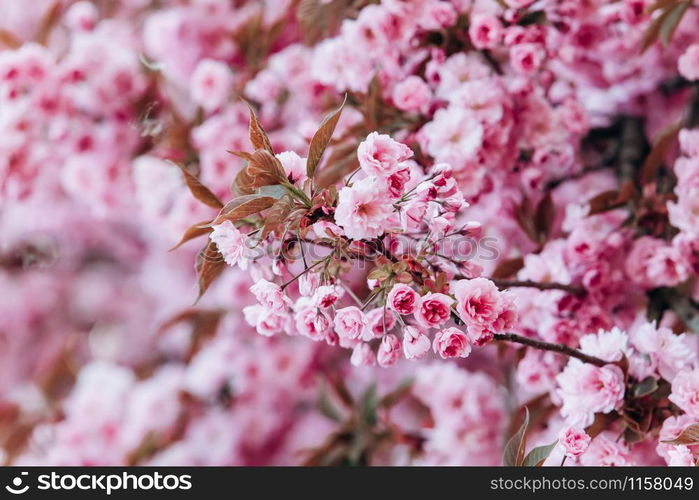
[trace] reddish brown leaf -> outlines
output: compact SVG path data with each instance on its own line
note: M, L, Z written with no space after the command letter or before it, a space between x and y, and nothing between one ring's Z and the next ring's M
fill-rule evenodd
M250 112L250 117L249 134L251 143L256 150L264 150L268 152L272 155L274 155L274 151L271 145L271 143L267 134L259 120L252 106L245 100Z
M553 222L555 217L555 207L551 195L551 191L549 190L537 206L534 216L534 226L536 230L539 242L544 243L551 234Z
M56 0L41 18L35 39L39 44L46 45L50 34L55 26L60 21L63 8L61 4L63 2Z
M652 10L662 9L662 12L653 20L643 36L640 47L641 53L645 52L649 47L656 43L659 37L665 45L667 45L683 16L691 4L691 0L682 0L678 2L658 2ZM656 6L662 4L662 6Z
M210 225L211 221L204 221L193 225L188 228L178 243L169 250L172 251L178 248L185 243L195 238L203 235L209 233L211 229Z
M253 181L254 187L258 187L282 183L287 179L281 162L271 153L263 149L257 149L251 156L251 158L246 168Z
M344 107L347 98L346 96L339 108L324 118L319 128L314 135L310 143L307 164L307 175L309 179L313 179L317 168L328 145L331 139Z
M521 256L516 258L508 259L500 262L492 274L491 278L498 279L502 279L509 278L515 275L520 270L524 267L524 260Z
M260 238L263 239L267 237L270 233L275 232L284 221L288 219L289 215L294 207L292 196L286 195L276 201L267 214L265 218L265 223Z
M662 441L665 443L676 445L694 445L699 444L699 423L694 423L685 428L679 435L678 437L672 440Z
M211 225L218 225L225 221L236 221L257 213L274 205L277 199L273 197L256 194L252 194L239 197L227 203L220 214Z
M203 250L198 254L195 268L198 275L199 293L197 303L216 278L222 273L225 267L225 262L215 243L209 242Z
M594 197L588 202L589 206L589 215L601 213L624 206L625 204L635 196L636 192L631 181L627 181L619 190L612 190L603 192Z
M682 127L682 123L678 122L667 126L657 135L651 150L645 160L641 170L641 183L644 185L656 179L660 167L664 162L670 149L676 142L679 132Z
M682 2L681 2L668 10L668 13L661 26L659 32L659 36L665 47L668 46L676 30L684 15L691 5L693 0L687 0Z
M4 45L6 48L13 49L17 49L22 45L22 41L15 35L11 32L4 29L0 29L0 44Z
M254 194L258 188L264 186L275 185L286 181L286 177L281 163L274 155L263 149L259 149L247 156L248 162L246 166L238 173L231 186L231 192L234 198L244 195Z
M182 172L187 186L196 199L213 208L221 209L224 205L219 198L204 185L184 167L173 162Z

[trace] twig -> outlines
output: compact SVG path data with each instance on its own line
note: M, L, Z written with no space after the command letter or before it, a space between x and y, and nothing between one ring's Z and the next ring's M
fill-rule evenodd
M514 280L492 279L493 283L499 288L507 288L518 287L535 288L541 290L561 290L576 295L582 295L586 292L583 288L573 285L569 285L552 282L538 282L527 280Z
M578 359L586 363L592 364L601 367L612 363L603 360L586 354L562 344L553 344L510 333L504 334L494 334L494 340L521 344L541 350L554 352Z

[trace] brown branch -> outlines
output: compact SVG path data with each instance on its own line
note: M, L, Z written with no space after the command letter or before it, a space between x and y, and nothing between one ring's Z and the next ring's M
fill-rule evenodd
M560 290L565 291L574 295L583 295L585 292L584 288L573 285L569 285L558 283L548 283L525 280L514 280L492 279L493 283L499 288L507 288L518 287L535 288L541 290Z
M586 354L562 344L553 344L510 333L504 334L494 334L494 340L499 341L517 343L541 350L554 352L578 359L586 363L589 363L601 367L612 363L603 360Z

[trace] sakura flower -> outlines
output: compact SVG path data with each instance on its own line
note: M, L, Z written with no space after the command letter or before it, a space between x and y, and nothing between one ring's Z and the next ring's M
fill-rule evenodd
M696 419L699 419L699 367L692 369L685 369L679 372L672 381L671 393L669 399L686 413Z
M683 445L675 446L668 450L669 460L668 465L673 466L691 467L696 465L694 456L688 447Z
M421 297L420 303L415 312L415 317L419 324L426 328L437 327L449 320L451 315L451 307L454 301L451 297L440 293L429 293Z
M352 365L357 367L362 366L372 366L376 364L376 356L372 350L370 345L362 342L357 344L354 348L351 356L350 361Z
M191 83L191 96L193 101L202 106L206 111L211 111L223 105L228 97L233 82L231 73L227 66L223 63L218 61L206 59L201 61L197 66L192 76Z
M680 74L689 80L699 80L699 44L695 43L686 49L678 61L678 69Z
M383 337L379 346L376 356L379 366L384 367L388 367L394 365L400 359L402 350L401 343L397 336L392 334L388 334Z
M418 76L412 75L397 84L393 91L393 100L397 108L406 111L419 111L424 109L429 103L432 97L432 93L427 83Z
M489 14L476 14L471 19L471 23L469 27L469 36L473 45L478 49L492 49L499 43L503 35L503 27L497 17Z
M228 265L233 266L237 265L243 270L247 269L248 265L253 254L251 247L248 246L248 240L247 236L238 230L231 221L227 220L213 227L213 231L209 235L211 241L215 243L219 251Z
M392 225L391 220L393 213L393 207L389 199L383 195L382 185L374 178L368 177L343 188L339 191L339 199L337 208L335 212L335 222L343 229L346 236L352 239L369 239L377 237Z
M398 314L405 315L413 314L420 306L421 298L417 292L409 286L405 284L400 283L393 286L386 299L387 306Z
M359 146L357 152L360 166L367 175L385 178L396 172L400 167L401 163L410 158L413 154L412 150L405 145L394 140L388 135L372 132L367 137Z
M291 306L291 301L284 293L279 285L268 281L264 279L261 279L250 288L251 291L262 306L266 307L272 311L280 313L285 312L287 308Z
M608 413L615 409L622 399L625 391L623 372L617 365L607 365L600 367L572 359L564 370L556 379L559 386L557 393L562 401L561 413L570 425L585 426L592 424L595 413Z
M392 311L382 308L370 309L366 314L366 320L367 328L365 335L370 338L366 338L365 340L372 338L378 338L393 329L397 321L395 316Z
M438 354L444 359L458 357L463 358L468 357L471 351L471 346L468 336L462 331L454 327L441 330L436 333L433 342L433 351Z
M425 356L430 349L430 341L428 337L412 326L405 326L403 334L403 349L405 357L410 360L419 359Z
M566 427L559 433L559 444L563 449L567 457L572 458L576 458L583 454L587 449L591 441L591 438L583 429L570 427Z
M349 306L344 308L339 309L335 312L334 323L336 333L342 338L349 339L358 339L362 336L366 327L366 320L362 311L357 306Z

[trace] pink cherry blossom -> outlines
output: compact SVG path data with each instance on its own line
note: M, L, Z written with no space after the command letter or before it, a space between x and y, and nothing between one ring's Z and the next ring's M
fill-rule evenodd
M219 251L228 265L233 266L238 266L243 270L247 269L248 265L253 254L251 249L248 245L248 238L235 227L232 222L227 220L218 225L213 226L213 230L208 237L215 243Z
M406 326L403 331L403 350L405 358L410 360L419 359L425 356L430 351L430 341L428 337L412 326Z
M690 80L699 80L699 44L694 44L689 47L686 50L678 60L678 69L681 75Z
M404 315L408 315L412 314L420 307L421 299L420 295L413 289L407 285L399 283L393 286L387 297L386 301L389 308L399 314Z
M568 458L576 458L585 453L591 441L591 438L583 429L570 427L566 427L559 433L559 443Z
M357 306L349 306L344 308L339 309L335 312L334 323L336 332L341 338L350 339L356 339L361 337L366 327L366 320L362 311Z
M376 356L379 366L384 367L388 367L396 364L401 357L402 351L401 343L397 336L392 334L388 334L383 337L379 346Z
M367 239L376 237L390 227L393 208L388 198L381 196L382 190L381 184L373 178L368 177L355 183L350 187L345 187L340 190L338 205L335 214L335 221L343 230L346 236L352 239Z
M415 312L415 319L424 327L437 327L445 323L450 318L451 312L451 307L454 302L452 298L444 294L438 293L428 293L421 297L420 303Z
M400 164L411 157L413 153L408 147L394 140L388 135L371 132L364 141L360 143L357 152L360 166L367 175L381 177L387 177L395 172L400 168Z
M433 351L438 354L444 359L458 357L463 358L468 357L471 351L471 345L468 336L462 331L457 328L447 328L436 332L433 342Z
M429 103L432 97L432 93L428 85L420 77L412 75L396 85L392 93L393 100L397 108L406 111L416 111L423 110Z

